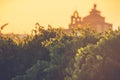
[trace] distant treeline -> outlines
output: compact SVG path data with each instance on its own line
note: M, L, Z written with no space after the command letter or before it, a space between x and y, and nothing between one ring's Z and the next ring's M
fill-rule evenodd
M66 32L64 29L60 28L53 28L49 25L47 29L44 29L44 27L40 26L39 23L36 23L35 28L31 33L31 35L28 35L22 38L19 37L14 34L10 34L13 36L11 37L1 33L0 36L0 80L120 80L120 31L119 29L114 31L113 30L109 30L105 32L101 33L97 33L97 32L86 27L80 28L73 28L70 32Z

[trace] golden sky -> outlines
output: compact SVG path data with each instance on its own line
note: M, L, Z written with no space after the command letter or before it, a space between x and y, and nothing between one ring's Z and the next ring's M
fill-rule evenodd
M120 0L0 0L0 26L6 23L10 23L5 27L4 32L7 33L12 33L10 32L17 33L30 33L33 28L35 23L38 22L43 26L47 26L49 24L53 26L54 27L63 27L67 28L69 23L70 23L70 18L74 11L76 10L78 11L80 16L83 17L84 17L89 14L89 10L90 12L93 7L93 4L96 3L97 5L97 9L101 11L101 15L105 17L106 17L106 22L114 24L113 25L113 27L114 29L120 26Z

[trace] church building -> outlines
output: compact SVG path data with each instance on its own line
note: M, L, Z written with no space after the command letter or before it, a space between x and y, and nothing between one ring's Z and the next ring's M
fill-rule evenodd
M81 18L76 10L73 15L72 17L71 15L71 22L69 26L69 30L76 27L86 27L84 26L89 24L91 29L96 30L98 32L103 32L109 29L112 29L112 24L105 22L105 17L101 16L100 12L101 14L101 12L96 9L97 6L96 5L95 3L94 6L92 10L90 12L88 16Z

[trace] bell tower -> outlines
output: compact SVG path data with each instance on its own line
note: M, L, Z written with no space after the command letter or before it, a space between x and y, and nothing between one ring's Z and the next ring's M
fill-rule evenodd
M79 16L78 12L76 10L73 15L72 17L71 15L71 24L75 24L79 22L81 22L81 18Z
M75 11L71 17L71 25L70 23L69 28L71 28L81 22L81 17L79 17L78 11Z
M90 28L97 31L98 32L103 32L107 30L112 28L112 24L105 22L105 17L101 16L101 12L98 10L97 9L97 5L95 4L94 3L93 7L89 13L90 14L82 18L82 21L80 16L79 18L79 15L77 11L75 11L71 17L71 22L69 26L69 30L71 30L73 28L78 28L79 26L79 28L83 27L88 24L90 24Z

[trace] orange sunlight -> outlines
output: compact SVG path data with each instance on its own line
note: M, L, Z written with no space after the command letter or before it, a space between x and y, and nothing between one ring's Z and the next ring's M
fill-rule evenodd
M119 6L120 0L0 0L0 26L1 26L6 23L8 23L8 24L5 28L3 32L6 33L12 33L10 32L17 33L30 33L33 28L35 23L38 22L40 23L40 25L47 27L48 24L52 25L54 27L61 27L68 28L68 26L70 22L70 18L74 11L76 10L78 11L80 16L83 17L89 14L89 10L90 12L93 7L94 2L95 3L97 4L97 9L102 12L101 13L102 16L106 17L106 21L113 24L113 28L116 29L119 25L120 27L120 8L119 10L120 4Z

